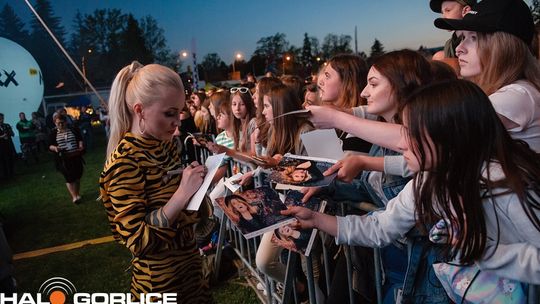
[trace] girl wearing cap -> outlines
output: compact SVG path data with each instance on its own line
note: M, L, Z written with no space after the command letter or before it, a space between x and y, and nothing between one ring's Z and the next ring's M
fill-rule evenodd
M439 18L434 22L437 27L445 29L458 30L463 39L457 50L462 76L478 84L490 98L496 111L510 134L515 139L525 140L535 152L540 152L540 66L529 49L534 33L534 26L528 6L521 0L492 0L481 2L473 7L471 11L461 20ZM399 148L395 144L399 141L400 129L389 124L353 117L346 114L313 106L309 108L312 115L310 119L317 128L339 128L375 144L395 150Z
M489 97L494 107L505 127L513 138L524 140L534 150L540 153L540 65L532 53L529 47L535 32L532 16L528 7L522 0L492 0L479 2L462 20L456 20L440 18L434 21L438 28L456 30L458 35L462 40L456 49L461 71L461 76L474 82L482 88Z
M462 19L464 15L468 12L473 4L476 3L476 0L431 0L429 4L431 9L433 12L442 14L442 18L457 19ZM433 55L432 59L444 61L448 63L453 62L448 60L448 58L457 58L455 52L455 48L460 42L458 38L454 33L452 36L444 45L444 50L438 52Z

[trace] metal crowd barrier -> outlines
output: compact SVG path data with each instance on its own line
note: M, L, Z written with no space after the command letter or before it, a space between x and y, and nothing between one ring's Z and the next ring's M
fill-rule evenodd
M255 258L261 239L259 236L249 240L244 238L241 232L232 225L224 214L221 221L216 249L215 269L214 278L217 282L221 262L224 240L228 239L244 268L248 270L251 277L255 279L254 289L259 282L263 287L267 296L261 296L258 290L259 298L267 304L283 303L281 304L300 303L295 289L296 269L296 263L299 263L300 254L284 249L289 251L286 266L286 274L282 292L278 292L276 282L257 269ZM319 230L319 236L322 243L322 259L319 263L323 268L322 273L319 266L319 275L324 275L326 284L326 297L329 297L331 280L329 267L330 259L327 249L324 245L326 238L331 237ZM306 263L306 275L309 298L309 303L317 304L317 299L312 255L305 257ZM374 260L376 295L376 299L379 304L383 302L382 289L382 273L379 248L374 248ZM355 303L353 285L353 270L350 245L343 245L347 270L347 281L350 304ZM371 204L346 202L339 202L338 215L343 216L348 214L347 208L355 207L368 212L373 210ZM540 303L540 285L530 285L528 291L528 304L534 304ZM204 163L210 154L208 150L196 147L196 158L199 163ZM231 160L226 177L232 176L234 166L242 170L250 170L245 165ZM261 187L262 183L259 178L254 178L255 187ZM232 193L227 189L227 195Z

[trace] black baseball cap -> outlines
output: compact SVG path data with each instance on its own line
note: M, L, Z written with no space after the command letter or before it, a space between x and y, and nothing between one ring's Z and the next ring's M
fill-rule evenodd
M433 12L438 13L442 13L442 2L447 1L454 1L466 6L466 5L471 6L475 4L476 4L477 0L430 0L430 7Z
M442 29L453 30L465 30L486 33L490 33L499 31L511 34L521 39L529 46L535 33L535 29L532 15L527 4L522 0L481 0L476 5L472 6L470 11L460 20L443 18L439 18L434 21L435 26Z

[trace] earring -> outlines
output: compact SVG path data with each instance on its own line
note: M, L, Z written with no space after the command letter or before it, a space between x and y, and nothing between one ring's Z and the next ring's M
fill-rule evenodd
M145 131L146 127L145 129L145 124L143 124L144 120L145 119L141 117L139 120L139 131L141 135L144 135Z

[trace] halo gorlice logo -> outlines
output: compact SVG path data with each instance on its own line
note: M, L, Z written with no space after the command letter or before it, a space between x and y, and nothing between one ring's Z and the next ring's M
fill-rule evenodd
M78 292L73 284L67 279L60 277L54 277L47 280L41 285L37 294L27 293L15 293L11 295L0 293L0 304L177 304L177 293L143 293L139 294L139 301L133 301L131 293L82 293Z
M77 293L75 286L67 279L60 277L54 277L47 280L40 286L38 294L26 293L15 293L11 295L8 295L0 293L0 304L58 304L73 303L72 298Z
M46 296L49 300L50 304L64 304L67 298L72 299L74 295L77 291L74 285L68 280L64 278L60 277L53 277L53 278L46 280L40 287L38 292L43 296Z

